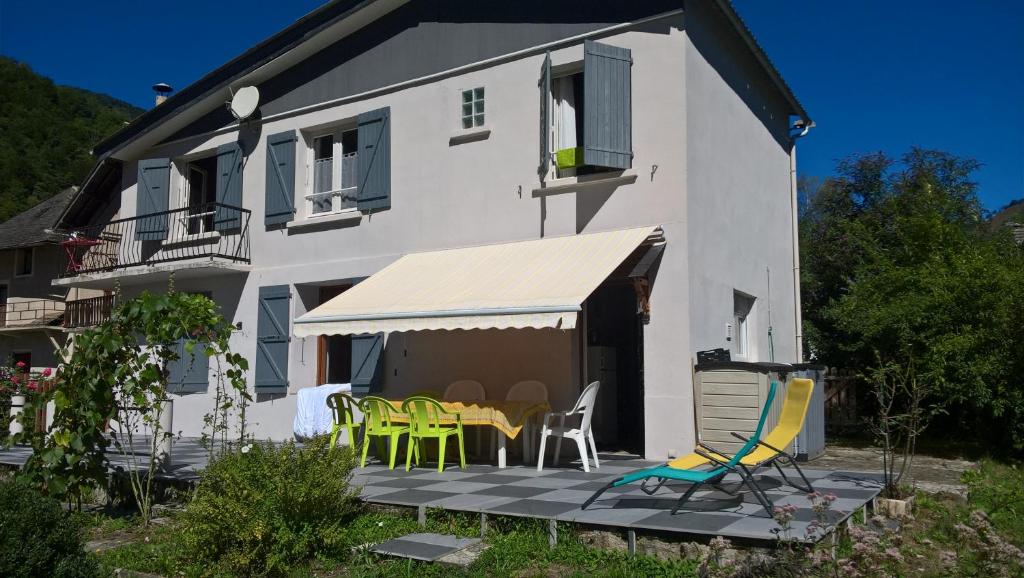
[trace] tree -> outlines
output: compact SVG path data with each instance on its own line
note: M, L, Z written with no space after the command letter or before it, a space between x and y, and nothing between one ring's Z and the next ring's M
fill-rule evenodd
M880 153L852 158L839 164L839 176L822 183L805 208L801 232L804 309L810 352L827 364L860 369L866 374L894 364L905 370L913 364L916 377L932 392L927 403L950 408L950 425L977 438L978 431L1024 449L1024 393L1018 379L1024 366L1024 254L1002 231L993 232L985 224L971 177L979 163L936 151L913 149L897 162Z

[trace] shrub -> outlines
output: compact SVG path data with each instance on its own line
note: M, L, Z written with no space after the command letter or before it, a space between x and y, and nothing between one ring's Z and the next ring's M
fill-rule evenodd
M85 553L80 526L62 507L56 500L41 495L26 482L14 480L0 483L0 576L19 577L51 576L58 577L81 577L97 575L98 569L94 559Z
M220 454L205 470L183 517L182 536L185 547L191 556L214 565L231 574L281 574L296 562L315 556L324 556L340 551L345 544L344 527L359 508L358 490L348 486L355 458L348 448L340 448L330 451L326 439L318 439L301 447L292 442L277 446L270 442L247 445L240 452Z

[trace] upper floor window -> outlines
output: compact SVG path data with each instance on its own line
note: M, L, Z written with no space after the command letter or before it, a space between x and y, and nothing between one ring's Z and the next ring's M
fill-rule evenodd
M357 209L358 170L357 129L337 129L331 132L317 136L312 140L312 177L310 181L310 188L306 196L308 204L307 213L310 217Z
M33 274L34 248L30 247L25 248L16 249L15 258L15 276L29 276Z
M631 50L587 40L584 44L584 61L552 67L550 53L546 56L542 66L540 83L541 95L541 150L539 171L542 178L558 178L609 170L630 169L632 158L631 127Z
M186 209L183 214L179 213L180 226L187 235L195 235L214 231L214 223L216 195L217 156L210 156L204 158L188 161L184 168L184 189L181 200L180 207Z
M468 129L485 126L485 89L481 87L462 91L461 109L462 129Z

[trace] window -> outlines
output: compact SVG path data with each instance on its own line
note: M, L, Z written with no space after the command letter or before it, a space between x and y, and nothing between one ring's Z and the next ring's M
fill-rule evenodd
M473 88L475 89L462 90L461 116L463 129L469 129L484 126L485 122L484 99L485 92L483 87Z
M732 351L734 357L750 361L753 360L753 354L751 341L752 329L752 314L755 298L739 292L734 292L733 346Z
M188 235L195 235L214 231L214 222L216 195L217 156L211 156L205 158L189 161L185 167L185 189L182 201L182 206L187 209L184 215L179 216L180 226L180 231Z
M310 217L357 209L358 171L357 130L338 130L315 137L312 143L312 174L310 191L306 196L308 203L307 213Z
M25 248L16 249L15 260L15 276L30 276L33 272L34 248L30 247Z
M552 78L552 102L553 106L552 131L557 174L556 179L594 171L594 167L582 166L582 153L577 159L577 152L584 141L583 135L584 123L584 105L583 72Z

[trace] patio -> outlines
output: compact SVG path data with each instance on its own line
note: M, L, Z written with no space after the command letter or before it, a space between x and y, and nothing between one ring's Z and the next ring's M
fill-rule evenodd
M599 488L623 473L659 464L629 456L601 454L601 469L583 472L578 461L538 471L532 466L514 465L502 470L490 465L471 464L464 471L452 466L440 473L428 466L406 471L400 467L390 471L385 465L374 463L356 471L353 483L362 486L362 497L367 503L424 508L434 508L491 515L529 517L631 531L641 530L663 532L695 538L721 536L739 541L758 542L776 541L778 525L747 491L734 496L714 489L700 491L673 517L669 512L688 485L684 483L668 484L653 496L645 495L637 484L611 489L585 511L579 506ZM867 505L880 491L879 474L811 469L803 469L817 491L837 496L828 514L831 527L840 524ZM758 476L759 482L777 507L792 504L798 508L791 524L790 537L801 540L815 515L805 494L783 483L775 471ZM738 478L727 477L725 484L730 490L738 484Z

